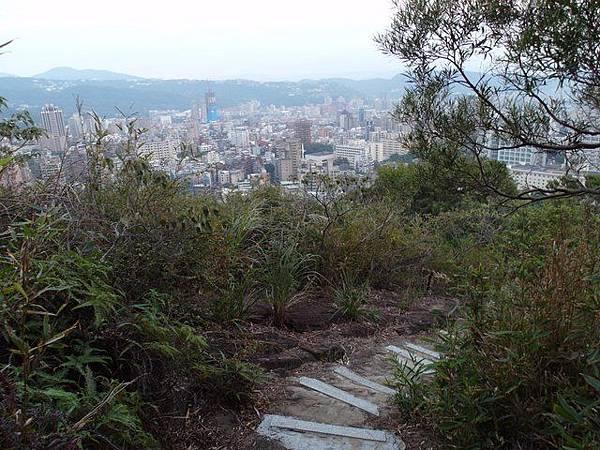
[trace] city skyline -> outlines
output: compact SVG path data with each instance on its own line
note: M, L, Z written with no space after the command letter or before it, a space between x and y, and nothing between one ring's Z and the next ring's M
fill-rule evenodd
M23 76L31 76L57 66L65 66L80 69L103 69L148 78L177 79L229 79L242 78L266 81L337 77L359 78L390 77L402 71L402 67L391 58L381 54L373 40L374 35L385 30L392 7L391 0L374 0L367 5L363 2L335 0L324 2L313 0L297 3L260 0L251 4L230 0L198 5L178 0L170 2L169 7L111 0L105 0L92 16L74 0L59 0L41 3L26 0L17 4L0 6L0 25L3 31L0 41L15 40L1 61L0 72Z

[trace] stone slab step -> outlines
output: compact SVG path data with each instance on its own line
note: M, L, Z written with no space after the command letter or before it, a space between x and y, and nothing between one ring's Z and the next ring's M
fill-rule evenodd
M432 361L421 356L410 352L406 349L391 345L390 345L385 348L397 355L399 363L405 364L409 367L413 369L423 369L423 373L429 375L433 374L435 372L433 368L426 368L422 367L432 364Z
M357 374L346 367L343 366L339 366L334 369L335 373L353 382L366 387L374 391L379 393L392 395L397 394L395 390L383 385L368 379Z
M295 378L292 379L301 385L319 392L325 395L356 407L376 416L379 416L378 406L366 400L357 397L345 391L313 378L303 377Z
M441 355L437 352L422 346L414 344L415 343L406 342L401 345L408 349L412 352L416 352L422 355L426 358L432 360L439 360Z
M406 450L406 444L389 432L355 427L347 427L300 420L291 417L272 415L266 415L257 429L258 433L266 437L277 440L288 449L295 450Z

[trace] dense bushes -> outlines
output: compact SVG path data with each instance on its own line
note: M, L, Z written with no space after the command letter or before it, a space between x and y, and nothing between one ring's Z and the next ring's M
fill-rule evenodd
M178 415L191 403L208 405L215 392L220 392L219 401L233 405L250 400L261 371L241 359L237 352L211 346L205 335L206 329L232 331L242 328L256 303L270 307L274 325L285 327L289 307L319 292L347 317L358 321L367 311L362 306L366 285L389 287L418 280L428 256L431 237L420 221L406 218L402 209L385 197L372 195L362 183L346 179L343 189L327 179L327 191L319 198L287 194L276 188L262 188L248 196L233 195L223 201L209 194L191 197L183 185L154 170L143 158L127 158L117 165L108 164L95 145L89 183L69 187L54 180L16 190L3 190L0 237L0 321L1 327L0 360L4 368L0 375L0 441L3 448L158 448L166 434L156 434L153 419L158 409Z
M447 356L437 366L437 372L431 383L421 383L402 372L398 374L403 390L399 397L401 404L436 429L441 448L553 448L594 449L600 447L600 285L597 280L600 263L600 217L593 205L565 203L531 207L504 218L479 217L479 231L489 229L489 223L501 224L495 233L477 233L487 237L476 246L469 246L466 257L464 243L455 239L449 250L450 259L455 258L454 283L457 294L464 299L465 309L461 319L456 322L440 347Z
M0 268L2 282L0 318L2 325L2 343L0 350L4 364L8 364L2 373L3 408L0 423L0 436L3 448L60 448L79 445L83 442L90 447L103 448L107 442L123 447L153 446L153 439L143 431L137 412L138 402L135 392L127 389L133 382L122 382L112 376L109 348L100 335L123 309L121 294L110 285L110 268L92 252L84 253L67 248L62 241L69 219L57 210L50 210L12 223L0 237L3 251Z

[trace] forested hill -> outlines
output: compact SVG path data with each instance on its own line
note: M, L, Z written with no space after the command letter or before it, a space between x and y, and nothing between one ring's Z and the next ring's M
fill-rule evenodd
M2 96L10 100L10 110L26 108L34 113L47 103L52 103L62 108L67 115L74 111L76 96L80 96L86 105L92 107L100 114L114 114L116 106L122 110L144 113L150 110L173 109L184 110L190 108L192 102L201 100L207 88L207 82L198 80L167 80L145 79L115 80L53 80L37 78L3 78L0 82ZM354 80L344 79L306 80L295 82L260 82L245 80L212 81L209 86L215 91L220 107L229 107L256 99L264 104L272 104L280 106L297 106L309 103L322 103L325 96L351 98L357 96L372 98L380 97L399 98L406 84L406 80L402 75L389 79Z

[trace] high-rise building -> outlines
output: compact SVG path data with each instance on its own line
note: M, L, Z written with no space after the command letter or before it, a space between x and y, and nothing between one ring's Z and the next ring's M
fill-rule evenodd
M209 89L206 93L205 97L206 111L206 118L208 123L215 122L219 120L218 110L215 92Z
M294 125L294 129L295 137L300 140L302 144L306 146L312 144L312 125L310 121L305 119L295 121Z
M340 113L339 118L339 124L340 128L344 131L349 131L349 130L354 127L352 114L346 110L345 110Z
M295 180L297 178L294 174L292 166L292 161L288 159L278 159L275 163L275 177L277 181L282 182L286 182Z
M61 109L52 105L45 105L42 109L41 114L42 118L43 126L49 136L58 137L66 136L65 125L63 117L63 113Z
M40 145L45 148L55 152L60 152L66 150L66 146L67 142L66 137L66 132L62 109L50 104L43 107L41 112L42 122L42 126L46 133L46 136L40 139Z
M302 142L298 139L290 139L285 142L281 152L282 157L276 161L275 168L276 176L279 181L295 181L299 179L299 172L301 159L303 158L303 147Z
M199 105L196 101L192 103L191 112L191 119L194 121L200 121L200 107Z
M303 145L301 139L289 139L286 144L286 158L291 160L292 164L292 173L293 177L297 179L300 165L300 162L303 157Z
M365 108L360 108L358 112L358 121L360 125L360 126L364 126L366 119L366 112Z
M74 114L68 121L68 126L69 134L70 138L76 141L81 140L84 136L84 125L82 117L78 114Z
M191 137L193 141L199 141L200 137L201 110L198 102L193 102L191 107L190 124Z

